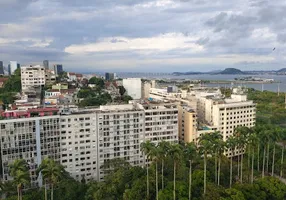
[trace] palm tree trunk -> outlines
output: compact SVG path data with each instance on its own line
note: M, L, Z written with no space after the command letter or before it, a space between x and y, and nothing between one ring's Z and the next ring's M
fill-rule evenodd
M238 169L237 174L239 180L240 174L240 163L239 165L240 161L240 156L238 151L238 153L237 160L238 158L237 167L237 171Z
M275 155L276 145L274 144L273 152L272 161L272 171L271 176L274 176L274 169L275 165L274 167L275 161Z
M54 188L53 183L51 185L51 200L53 200L53 194L54 190L53 192Z
M158 200L158 164L156 160L156 199Z
M263 156L263 160L262 173L262 178L264 178L265 172L265 159L266 153L266 149L264 146Z
M148 163L147 164L146 168L147 166L147 199L149 200L149 174ZM148 162L148 160L146 161Z
M260 162L259 164L260 158L259 159L260 149L260 144L258 144L258 150L257 163L257 171L261 170L260 169Z
M248 154L247 159L248 157L247 167L248 171L247 169L248 173L247 174L248 176L248 183L250 180L250 175L249 171L250 167L250 163L251 151L250 145L248 145Z
M241 167L240 180L241 184L243 181L243 152L241 155Z
M206 193L206 171L207 159L207 155L205 152L204 157L204 196Z
M22 188L21 187L19 188L20 194L20 200L22 200Z
M164 160L162 160L162 167L161 172L162 170L161 174L162 172L162 191L164 188Z
M269 153L270 149L269 145L270 146L268 141L267 146L267 155L266 160L267 158L266 163L266 171L268 174L269 170Z
M218 185L220 185L220 177L221 163L221 157L219 154L218 165L218 183L217 181Z
M232 186L232 165L234 152L231 157L230 164L230 189Z
M20 200L20 190L18 185L17 187L18 199L19 200Z
M173 182L174 180L173 185L173 196L174 200L176 200L176 191L175 193L176 187L176 162L174 162L174 178Z
M280 177L283 177L283 164L284 160L283 162L284 158L284 144L282 148L281 158L281 162L280 173Z
M192 179L192 160L188 161L190 162L189 175L189 200L191 200L191 193Z
M45 180L45 200L48 200L47 195L47 182Z
M217 184L217 150L215 153L215 181Z
M254 168L254 148L253 146L252 160L251 173L251 184L253 184Z

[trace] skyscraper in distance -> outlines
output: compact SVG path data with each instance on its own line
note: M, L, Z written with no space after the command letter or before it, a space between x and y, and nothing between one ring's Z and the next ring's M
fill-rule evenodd
M3 61L0 61L0 75L4 75L4 70Z
M8 69L9 75L15 74L14 73L16 69L17 69L18 65L17 61L10 61L10 66L9 64Z
M55 64L54 67L54 71L56 75L61 74L59 73L63 72L63 68L62 64Z
M115 78L115 74L113 73L105 73L105 79L108 81L114 80Z
M48 60L44 60L43 63L43 65L45 69L49 69L49 61Z

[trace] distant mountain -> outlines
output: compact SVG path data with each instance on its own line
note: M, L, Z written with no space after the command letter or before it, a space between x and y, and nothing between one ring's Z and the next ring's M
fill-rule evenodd
M277 70L277 73L286 73L286 68L281 68L283 69Z
M226 69L218 73L219 74L235 74L233 75L238 74L246 74L246 73L238 69L234 68L226 68Z
M227 68L223 70L215 70L207 72L173 72L172 75L180 76L181 75L193 75L208 74L215 75L219 74L230 75L251 75L268 74L278 74L282 75L286 74L286 68L283 68L279 70L258 70L242 71L238 69L234 68Z
M214 71L210 71L207 73L212 74L217 74L222 72L224 70L212 70Z

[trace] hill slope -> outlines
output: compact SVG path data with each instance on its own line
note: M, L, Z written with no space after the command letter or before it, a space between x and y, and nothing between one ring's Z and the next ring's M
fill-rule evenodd
M246 74L244 72L238 69L234 68L226 68L226 69L219 73L220 74Z

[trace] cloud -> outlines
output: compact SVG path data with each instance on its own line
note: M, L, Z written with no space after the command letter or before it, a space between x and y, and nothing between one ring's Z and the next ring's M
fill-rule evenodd
M243 68L246 63L257 63L266 68L274 66L275 62L283 63L284 59L283 55L286 51L286 33L285 29L286 17L286 2L282 0L240 0L238 5L229 0L87 0L83 1L73 0L0 0L0 46L1 58L6 63L10 60L17 60L22 63L40 62L45 59L63 63L66 69L74 70L79 66L83 66L90 71L97 70L102 66L107 69L138 71L147 69L156 71L177 69L189 71L200 70L191 68L210 69L233 65ZM273 47L278 51L272 52Z
M136 51L140 52L147 51L167 51L175 49L188 49L194 52L198 52L203 50L203 46L201 46L195 43L197 38L188 37L181 33L170 33L148 38L127 38L123 37L105 38L99 40L98 42L94 43L79 45L72 45L65 48L65 53L77 54L97 52L103 52L124 51Z

